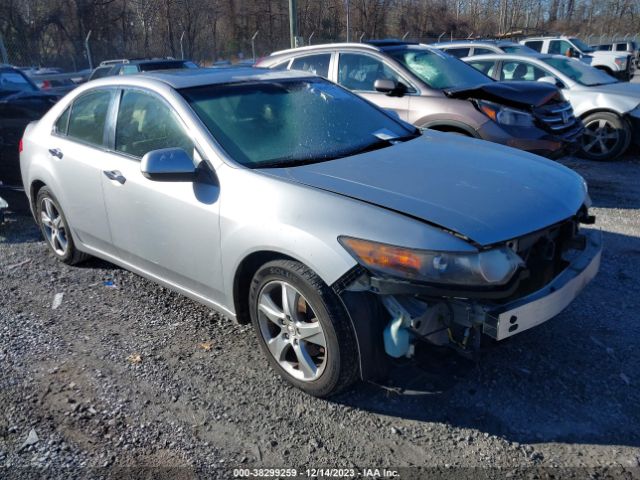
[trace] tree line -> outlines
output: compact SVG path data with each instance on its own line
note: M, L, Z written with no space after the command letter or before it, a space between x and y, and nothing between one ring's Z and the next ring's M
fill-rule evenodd
M0 31L10 62L19 65L63 66L76 69L87 68L85 41L90 32L89 44L94 63L105 59L161 56L186 57L207 64L220 59L250 57L252 52L251 37L257 32L255 47L258 57L289 46L289 13L287 0L0 0ZM300 36L307 42L345 41L347 34L347 3L349 7L351 39L401 37L424 40L442 38L493 37L515 32L531 34L549 32L598 36L640 35L640 0L421 0L297 0L297 22Z

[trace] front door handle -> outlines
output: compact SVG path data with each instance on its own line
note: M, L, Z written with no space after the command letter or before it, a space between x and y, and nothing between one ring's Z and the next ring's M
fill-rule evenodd
M111 180L119 182L120 184L124 184L126 181L126 179L119 170L113 170L111 171L103 171L104 175Z
M58 158L58 159L62 159L63 158L63 154L61 150L57 148L53 148L48 150L51 155Z

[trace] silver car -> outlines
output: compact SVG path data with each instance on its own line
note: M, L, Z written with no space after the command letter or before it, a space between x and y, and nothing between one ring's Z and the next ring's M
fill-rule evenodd
M612 160L624 153L628 148L633 140L640 145L640 84L621 82L600 70L589 66L578 60L559 55L538 54L534 56L526 55L500 54L466 58L463 60L477 69L497 80L506 81L539 81L552 83L561 88L564 96L573 107L574 115L582 119L585 126L585 134L582 141L582 154L588 158L595 160Z
M590 201L584 180L573 171L540 157L482 141L429 131L425 134L337 85L311 74L242 68L155 73L103 79L79 87L54 106L41 120L28 126L22 142L21 163L23 181L34 215L54 256L71 265L93 256L108 260L211 307L242 323L253 323L260 345L273 368L292 384L313 395L326 396L345 388L358 379L383 375L391 357L411 357L418 341L450 346L468 355L477 351L483 333L499 341L544 322L563 310L594 276L600 263L601 243L598 232L579 229L579 223L594 223L587 211Z

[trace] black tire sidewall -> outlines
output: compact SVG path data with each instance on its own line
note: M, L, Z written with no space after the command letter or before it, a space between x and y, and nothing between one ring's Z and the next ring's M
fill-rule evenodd
M57 199L48 187L42 187L38 192L36 200L36 219L49 250L56 258L65 263L72 263L73 261L76 250L69 224L63 211ZM68 243L66 252L64 256L59 255L52 247L47 239L45 230L41 220L41 206L43 198L48 198L53 201L58 212L62 218L65 226L65 231Z
M341 349L341 343L333 322L344 322L346 318L335 311L334 299L326 299L328 292L317 289L318 282L323 282L313 272L298 262L288 261L274 261L266 264L257 271L252 281L249 293L249 306L252 323L261 347L271 366L288 382L307 393L320 397L331 395L340 389L342 369L347 367L344 363L344 345ZM327 357L324 371L318 379L311 381L304 381L294 378L282 368L270 352L262 335L258 321L257 306L259 295L265 285L274 280L282 280L288 282L304 296L316 314L318 319L322 326L326 342ZM310 274L313 278L314 284L307 279ZM351 348L358 348L354 344ZM326 284L322 283L327 289Z
M610 161L614 160L627 150L631 141L631 131L629 126L624 119L613 113L609 112L597 112L584 117L583 122L585 126L592 121L602 119L611 123L617 130L622 132L622 137L616 146L607 157L597 156L584 151L582 144L579 151L580 155L588 159L598 161Z

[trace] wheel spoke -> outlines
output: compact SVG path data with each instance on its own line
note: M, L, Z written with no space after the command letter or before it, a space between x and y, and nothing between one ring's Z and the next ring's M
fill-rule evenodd
M305 322L298 323L297 327L301 339L307 342L315 344L326 348L326 341L319 321L309 323Z
M53 223L50 218L45 211L42 211L41 214L41 221L43 225L50 229L53 227Z
M298 342L298 345L294 344L293 348L298 361L298 366L300 370L306 378L312 378L316 375L317 367L305 347L302 343Z
M600 119L598 123L598 129L602 129L606 128L607 124L607 121L603 119Z
M267 341L268 348L276 360L280 362L284 360L286 348L291 345L285 337L283 333L282 333Z
M58 230L55 236L58 244L59 245L62 252L66 252L67 244L68 243L66 238L61 230Z
M293 288L283 281L281 284L282 296L282 305L284 314L289 317L293 319L297 319L297 307L296 309L297 302L298 292Z
M268 294L262 294L258 306L259 310L263 312L269 320L279 326L281 326L281 322L284 318L284 312L279 309Z
M601 152L603 153L608 152L608 149L603 139L599 139L599 143Z
M56 218L55 209L51 200L45 197L44 201L44 205L46 212L48 216L52 221Z
M590 151L595 145L598 141L598 138L596 138L589 143L584 146L584 149L588 151Z
M59 217L54 218L52 224L58 229L64 228L64 227L61 216L57 216Z

